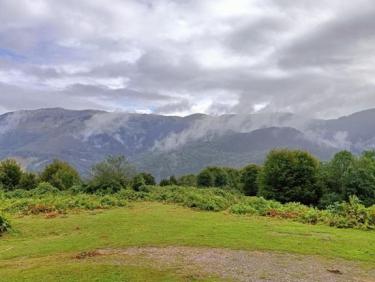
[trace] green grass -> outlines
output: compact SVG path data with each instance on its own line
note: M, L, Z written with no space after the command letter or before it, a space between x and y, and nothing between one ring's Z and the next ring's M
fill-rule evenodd
M43 281L124 281L168 281L185 280L171 270L150 269L139 266L118 266L101 263L94 266L88 262L71 260L71 257L78 252L107 247L121 248L131 246L200 246L250 250L263 250L315 255L331 258L341 258L360 262L364 265L375 265L375 232L349 229L337 229L321 225L317 226L282 220L260 217L237 216L224 212L215 213L193 210L177 206L158 203L133 203L131 207L119 208L102 211L73 213L47 220L43 215L10 218L14 230L0 238L0 277L5 281L32 281L42 277L46 277ZM62 257L60 262L55 262L58 256ZM48 255L55 258L48 260Z

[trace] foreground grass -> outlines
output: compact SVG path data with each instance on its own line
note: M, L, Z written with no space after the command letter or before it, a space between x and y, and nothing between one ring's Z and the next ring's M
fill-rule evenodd
M317 255L328 258L339 258L361 262L366 267L375 266L375 232L349 229L337 229L324 226L312 226L289 221L258 217L235 216L224 212L217 213L197 211L173 205L166 205L159 203L135 203L130 207L92 212L84 212L47 219L43 216L29 216L21 218L11 218L13 231L0 238L0 276L4 281L34 280L39 277L45 277L44 281L78 281L173 281L183 279L172 270L148 269L138 266L120 266L101 264L92 265L88 262L77 261L71 258L78 252L108 247L119 248L134 246L199 246L251 250L262 250ZM47 257L54 256L53 260ZM60 258L56 263L56 257Z

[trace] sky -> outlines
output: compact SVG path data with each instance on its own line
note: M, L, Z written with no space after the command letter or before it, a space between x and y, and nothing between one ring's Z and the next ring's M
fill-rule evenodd
M375 107L375 4L373 0L342 1L338 0L114 0L0 0L0 113L17 110L53 107L62 107L70 109L93 109L174 115L187 115L195 113L220 114L244 114L260 112L290 112L318 118L331 118Z

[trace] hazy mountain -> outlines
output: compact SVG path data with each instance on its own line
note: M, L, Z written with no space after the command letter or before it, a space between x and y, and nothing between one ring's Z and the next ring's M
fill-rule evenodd
M276 147L282 147L306 149L322 159L327 159L335 152L342 149L350 149L355 152L374 147L375 141L375 110L370 110L333 120L313 120L287 113L212 116L197 114L185 117L121 113L112 113L91 110L75 111L57 108L8 113L0 116L0 158L13 157L17 159L30 169L38 170L54 158L64 159L72 163L82 172L86 173L93 163L101 160L110 154L124 154L141 169L148 170L160 178L168 175L195 172L208 165L242 166L250 162L261 162L269 150Z

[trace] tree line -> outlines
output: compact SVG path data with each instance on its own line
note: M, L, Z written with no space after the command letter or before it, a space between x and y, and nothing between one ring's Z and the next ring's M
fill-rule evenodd
M284 203L289 202L298 202L308 205L324 208L334 203L346 201L353 195L357 196L364 205L370 206L375 204L375 151L365 151L358 157L347 151L342 151L334 155L332 159L326 162L321 162L308 152L299 150L277 149L269 152L263 165L251 164L239 169L235 168L211 166L205 168L197 174L191 174L178 177L172 176L159 182L159 186L176 185L181 186L216 187L236 190L248 196L259 196ZM7 191L13 191L18 189L31 190L46 184L60 190L66 190L73 189L79 192L96 193L115 193L126 187L131 188L136 191L142 191L148 185L156 185L155 178L150 173L144 172L139 173L123 156L110 156L105 160L93 166L87 179L83 179L75 168L68 163L60 160L55 160L38 173L23 171L20 166L15 160L9 159L0 162L0 189Z

